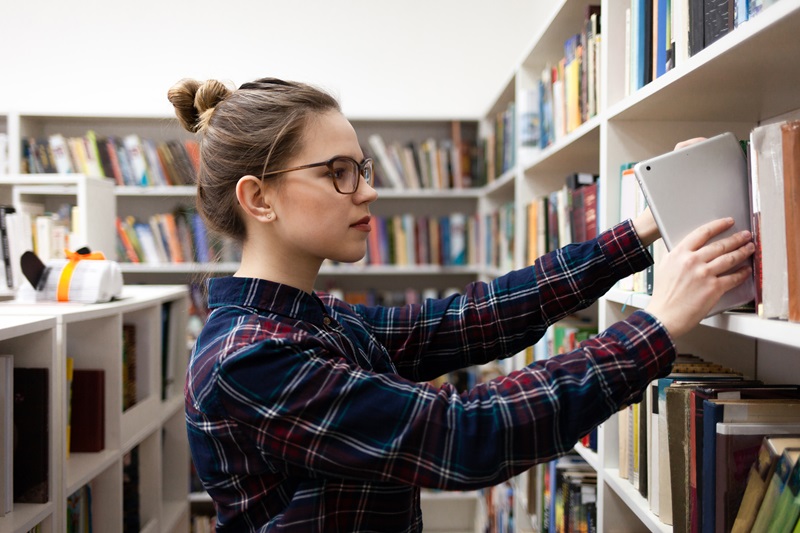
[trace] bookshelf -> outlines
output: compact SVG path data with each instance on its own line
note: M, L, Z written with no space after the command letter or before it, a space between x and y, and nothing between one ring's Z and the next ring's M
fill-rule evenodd
M543 70L555 64L564 56L564 41L582 28L588 4L601 4L599 111L543 148L516 144L517 160L510 177L503 175L495 187L513 198L518 229L526 225L524 209L534 198L552 193L564 185L564 177L577 171L599 174L599 229L606 229L620 220L620 165L670 151L680 140L730 131L745 140L755 126L800 110L800 96L795 89L800 83L800 69L781 58L800 51L796 30L800 21L800 1L781 0L690 57L679 58L676 66L633 92L626 88L626 12L630 2L563 0L557 3L547 23L542 27L484 115L481 133L491 133L497 113L513 102L521 103L527 92L537 86ZM707 319L678 343L679 351L695 353L768 383L800 383L800 324L763 319L751 314L726 313ZM598 452L576 445L576 451L597 473L598 531L673 531L651 511L649 503L619 472L618 416L613 417L599 427ZM650 296L612 288L592 311L600 331L638 309L646 308ZM523 531L536 530L540 524L543 505L539 502L529 509L516 508L516 526ZM515 265L524 266L527 234L524 230L515 233ZM525 475L537 477L541 489L542 470L539 466ZM491 202L492 185L485 188L481 202ZM518 480L517 489L524 492L525 480Z
M15 354L15 366L27 365L48 368L50 390L49 499L47 504L14 506L13 511L0 519L0 532L24 532L42 521L45 531L65 531L68 497L86 485L91 486L92 518L94 530L121 531L127 496L123 489L126 455L135 448L138 453L138 513L141 531L176 532L189 530L189 505L188 494L189 458L185 435L181 378L189 357L186 341L187 293L185 286L126 286L119 301L97 304L26 304L13 301L0 304L0 337L4 352ZM103 369L103 445L99 452L67 453L66 426L68 418L66 357L74 359L74 369ZM135 370L127 369L135 374L135 402L123 410L123 352L131 353L123 340L122 329L130 325L135 326ZM170 382L164 387L165 375Z
M0 353L12 356L14 367L55 369L58 360L56 340L56 318L52 316L5 316L0 318ZM42 523L43 531L57 531L55 525L58 520L57 496L59 492L56 480L60 479L60 471L55 460L60 442L56 433L51 433L47 443L48 475L49 483L46 503L20 503L14 504L11 512L0 518L0 531L4 533L24 532ZM51 393L46 400L52 422L56 419L51 415L59 409L60 401L56 394L52 393L56 386L56 379L53 372L48 372L48 387ZM4 462L0 466L0 472L9 472L9 465Z

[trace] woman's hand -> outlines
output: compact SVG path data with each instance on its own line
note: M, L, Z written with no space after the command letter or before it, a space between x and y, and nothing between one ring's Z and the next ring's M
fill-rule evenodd
M726 292L744 282L753 272L748 266L729 273L727 272L753 254L755 248L749 231L743 231L709 244L710 239L733 226L733 219L725 218L707 223L694 230L667 254L656 268L653 296L646 310L659 319L673 337L677 338L697 325Z

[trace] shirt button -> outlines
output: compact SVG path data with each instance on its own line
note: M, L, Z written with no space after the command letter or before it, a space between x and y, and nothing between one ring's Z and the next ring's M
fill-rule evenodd
M323 319L323 323L325 326L329 326L331 324L331 320L329 317L325 316Z

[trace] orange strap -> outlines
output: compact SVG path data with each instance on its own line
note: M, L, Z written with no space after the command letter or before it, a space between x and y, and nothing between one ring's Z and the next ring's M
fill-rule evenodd
M84 260L104 260L105 258L102 252L93 252L82 254L64 249L65 255L68 260L60 275L57 287L57 301L62 302L69 301L69 289L73 273L79 261Z

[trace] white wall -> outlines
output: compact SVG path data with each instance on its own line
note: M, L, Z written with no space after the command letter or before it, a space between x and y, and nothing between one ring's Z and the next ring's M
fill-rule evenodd
M480 117L508 80L514 67L552 12L555 1L545 0L198 0L32 0L26 1L2 0L0 7L0 112L160 115L173 113L165 95L170 85L182 77L226 79L236 85L265 75L315 83L339 95L346 114L355 118Z

